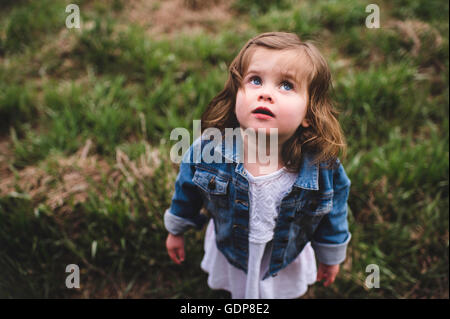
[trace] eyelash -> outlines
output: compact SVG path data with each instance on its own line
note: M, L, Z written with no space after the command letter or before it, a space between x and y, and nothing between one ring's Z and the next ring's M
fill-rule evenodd
M288 84L290 87L289 91L294 89L294 85L290 82L286 80L284 80L280 83L280 87L281 86L285 84ZM252 83L254 79L258 79L260 83L261 82L262 82L260 77L258 76L253 76L249 78L249 83L250 81L253 85L253 83ZM254 84L257 85L261 85L259 84Z

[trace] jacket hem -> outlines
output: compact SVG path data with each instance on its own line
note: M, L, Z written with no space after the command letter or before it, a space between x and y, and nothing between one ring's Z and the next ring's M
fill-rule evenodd
M196 224L185 219L175 215L170 212L170 208L165 211L164 218L164 225L168 232L174 235L180 235L187 231L187 230L191 228L196 227Z
M311 244L317 256L317 260L321 263L328 265L336 265L342 263L346 258L346 252L348 244L351 238L350 232L347 239L344 243L338 244L330 244L320 243L315 241L311 241Z

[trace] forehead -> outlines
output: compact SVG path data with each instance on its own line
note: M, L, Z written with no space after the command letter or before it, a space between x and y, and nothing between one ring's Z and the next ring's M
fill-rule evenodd
M276 66L281 69L283 66L287 68L288 64L287 61L293 62L299 58L299 52L295 50L283 50L269 49L260 47L254 49L249 55L249 67L255 67Z
M298 48L279 50L260 47L256 47L249 51L244 63L244 75L250 72L276 72L283 76L287 76L291 77L300 84L305 84L310 77L313 71L313 67L309 57L304 50Z

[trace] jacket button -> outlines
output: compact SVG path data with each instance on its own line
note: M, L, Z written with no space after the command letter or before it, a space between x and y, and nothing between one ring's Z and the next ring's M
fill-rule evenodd
M212 190L215 189L215 177L212 177L208 184L208 188Z

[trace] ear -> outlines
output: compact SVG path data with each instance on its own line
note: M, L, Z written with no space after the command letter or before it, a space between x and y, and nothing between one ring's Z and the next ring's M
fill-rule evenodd
M307 128L305 127L309 127L309 122L306 118L304 119L303 120L301 124L301 126Z

